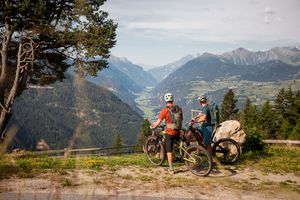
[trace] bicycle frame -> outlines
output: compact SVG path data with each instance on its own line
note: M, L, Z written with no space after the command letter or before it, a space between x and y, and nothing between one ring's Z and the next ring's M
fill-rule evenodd
M185 152L188 156L189 155L190 158L193 158L191 159L186 159L188 158L183 157L183 160L191 162L196 163L196 160L192 157L190 155L186 150L188 148L183 145L183 140L181 139L180 138L180 142L176 142L176 144L180 146L178 146L179 150L179 153L182 157L184 154Z
M189 131L191 131L196 140L198 144L199 145L205 147L207 146L204 144L202 136L200 132L197 128L195 128L191 125L190 124L187 128L187 129L182 128L182 129L186 134ZM186 127L189 123L190 122L186 123L184 127Z
M191 131L196 139L197 143L202 146L206 148L206 146L204 142L203 138L200 132L197 128L195 128L191 125L189 125L187 129ZM222 126L220 125L218 125L213 131L211 137L211 143L214 144L215 142L213 140L214 137L217 129ZM189 124L191 122L187 122L185 125L185 126ZM183 129L181 129L185 131L183 132L187 132L187 130Z
M196 160L186 151L187 147L186 148L183 144L184 139L182 138L180 138L180 141L175 141L175 142L177 145L179 149L179 153L182 157L183 156L185 152L191 159L186 159L188 158L183 157L183 160L191 162L196 163ZM155 137L158 137L159 142L163 142L161 143L165 144L164 142L165 138L165 134L162 130L160 133L161 134ZM154 136L155 136L153 132L152 134Z

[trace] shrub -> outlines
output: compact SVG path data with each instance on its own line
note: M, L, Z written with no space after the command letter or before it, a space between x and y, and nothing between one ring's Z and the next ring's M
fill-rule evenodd
M264 145L262 141L262 137L255 129L251 129L247 131L246 132L246 139L243 145L243 150L244 152L253 151L262 151L264 149Z

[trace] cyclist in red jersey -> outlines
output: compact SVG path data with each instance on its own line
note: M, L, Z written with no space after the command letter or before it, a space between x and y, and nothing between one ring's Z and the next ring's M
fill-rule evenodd
M179 140L180 138L180 129L172 128L171 115L169 109L174 107L173 100L174 102L174 97L172 93L168 93L164 95L164 99L166 103L167 106L162 109L156 122L151 125L149 128L154 129L159 126L162 121L165 120L166 126L165 133L166 131L166 139L165 144L169 166L170 167L166 170L169 172L174 175L173 160L173 152L172 154L173 148L173 144L175 140ZM181 122L183 118L181 108L180 110L180 114Z

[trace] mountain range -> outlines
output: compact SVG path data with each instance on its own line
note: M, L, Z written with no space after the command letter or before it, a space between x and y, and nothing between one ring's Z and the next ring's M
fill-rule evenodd
M300 48L296 46L293 46L289 47L276 47L266 51L260 51L254 52L247 50L243 48L239 48L235 50L225 53L219 56L227 59L230 61L235 64L242 65L255 65L268 62L268 61L279 60L282 62L293 65L300 65L300 56L299 54Z
M252 96L254 100L262 100L273 95L270 91L266 91L266 95L262 92L262 97L257 96L253 91L258 88L265 88L261 86L270 84L274 86L280 82L291 80L300 80L300 49L296 47L277 47L264 52L252 52L245 49L241 48L219 55L205 53L191 60L171 73L153 89L150 101L152 105L164 105L162 98L163 94L167 92L173 92L176 98L176 102L186 110L198 107L196 99L199 95L204 94L208 95L213 101L219 104L222 100L223 95L227 92L229 88L236 88L238 97L246 98Z
M195 58L197 56L192 55L188 55L178 60L163 66L153 68L147 71L150 74L159 82L160 82L164 79L170 74L175 71L179 68L185 64L189 61Z

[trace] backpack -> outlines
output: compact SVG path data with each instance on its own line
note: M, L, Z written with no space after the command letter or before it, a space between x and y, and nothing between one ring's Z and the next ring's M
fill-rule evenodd
M208 105L210 118L210 124L214 125L215 129L220 123L220 114L219 109L217 104L213 103L212 103Z
M167 128L169 128L177 130L181 129L182 125L182 109L178 106L176 105L172 107L167 107L169 111L171 123L169 124L167 124Z

